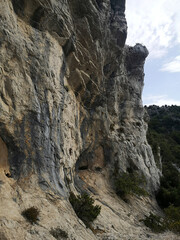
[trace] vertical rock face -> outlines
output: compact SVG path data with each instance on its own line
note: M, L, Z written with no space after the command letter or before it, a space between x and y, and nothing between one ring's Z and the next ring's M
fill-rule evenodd
M151 149L146 140L146 130L147 126L144 120L144 111L141 98L144 77L143 66L149 51L143 46L137 43L134 47L125 46L127 27L124 13L125 7L125 1L107 0L49 0L45 1L35 0L0 0L0 101L0 152L3 143L7 146L9 163L11 176L15 179L28 177L35 173L38 177L40 186L44 189L53 189L66 197L69 188L74 189L74 180L79 178L74 176L85 169L96 171L106 168L112 173L115 167L119 171L124 171L131 168L144 174L148 183L148 188L153 190L157 188L159 181L159 173L154 161ZM4 160L0 157L0 167Z

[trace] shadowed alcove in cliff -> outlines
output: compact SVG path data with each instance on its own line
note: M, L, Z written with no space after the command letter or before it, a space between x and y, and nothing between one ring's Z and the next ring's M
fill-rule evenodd
M2 139L1 138L0 136L0 173L6 174L7 177L10 176L9 169L8 154L8 150L6 145Z
M45 14L45 9L41 6L39 6L34 12L31 17L30 20L30 22L31 26L39 30L40 30L40 26L41 20L44 16Z
M23 16L24 12L25 2L24 0L12 0L12 4L15 12L18 16Z
M41 30L40 24L41 26L41 19L44 17L45 13L45 9L47 9L43 6L41 4L38 0L33 0L30 4L28 0L12 0L12 3L14 11L17 15L19 17L24 21L28 23L34 28Z
M89 150L91 149L88 149L82 153L81 154L76 163L75 169L78 173L78 171L86 170L90 170L94 171L99 172L104 168L105 168L108 163L110 158L109 154L110 150L107 145L105 146L98 145L96 148Z
M0 122L0 173L2 173L6 175L6 177L11 177L17 179L22 175L22 165L25 158L25 156L24 154L16 142L15 138L11 135L4 125L3 126Z

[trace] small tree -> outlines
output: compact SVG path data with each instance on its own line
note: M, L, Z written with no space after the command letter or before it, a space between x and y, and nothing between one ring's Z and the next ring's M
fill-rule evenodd
M145 189L140 186L141 184L146 182L145 178L141 176L140 176L136 173L122 173L122 174L117 176L115 180L115 188L116 192L122 199L126 199L126 197L128 194L133 195L135 194L140 196L141 195L148 195L148 194L145 190Z
M71 191L69 199L74 209L74 210L79 218L84 222L87 227L89 227L91 223L95 220L100 213L101 209L101 207L97 205L94 206L94 199L92 199L89 195L85 193L76 197Z

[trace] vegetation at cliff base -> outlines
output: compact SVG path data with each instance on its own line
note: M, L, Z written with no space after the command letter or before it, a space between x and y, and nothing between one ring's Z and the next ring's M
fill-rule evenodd
M146 218L142 220L146 226L150 228L153 232L158 233L163 232L167 230L174 231L172 232L180 233L180 207L175 207L172 205L165 209L164 208L165 217L163 218L152 213L149 214L151 215L144 217Z
M156 195L157 202L163 210L164 209L165 216L163 224L168 229L173 231L180 232L180 106L167 106L159 107L154 105L152 106L146 107L150 117L149 126L147 137L148 141L152 148L156 163L159 168L162 168L162 176L160 182L160 187ZM147 220L151 221L153 217L150 215Z
M172 231L180 233L180 207L175 207L172 205L171 205L163 211L165 211L165 221L168 229Z
M153 232L158 233L164 232L166 229L166 227L164 223L164 219L159 216L155 215L152 213L151 212L149 216L146 216L146 218L140 221L143 221L146 226L150 228Z
M91 197L86 193L85 193L81 195L75 196L71 191L70 195L69 200L74 209L75 212L80 219L84 222L87 227L89 227L91 223L95 220L100 213L101 209L101 207L97 205L94 206L94 199Z
M169 106L159 107L153 105L146 108L150 116L149 127L147 136L149 144L152 146L153 153L155 157L156 162L160 164L160 159L162 163L162 172L163 176L161 178L161 185L156 197L159 204L162 208L166 208L173 204L174 206L179 207L180 205L180 107L176 106Z

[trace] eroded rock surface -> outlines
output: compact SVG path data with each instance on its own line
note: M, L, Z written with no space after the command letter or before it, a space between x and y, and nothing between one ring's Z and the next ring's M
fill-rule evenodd
M146 136L147 125L145 121L145 114L142 104L141 97L143 86L144 73L143 68L148 52L144 46L137 44L133 47L125 46L127 27L124 13L125 7L125 1L107 0L6 0L0 0L0 125L0 153L6 145L8 158L0 156L0 180L5 187L0 187L0 195L3 208L10 206L12 213L1 212L0 217L2 232L7 235L7 239L54 239L49 234L49 229L54 226L54 221L69 230L72 239L106 239L106 232L117 232L117 236L111 239L118 239L127 233L130 225L135 223L130 220L129 225L125 226L122 235L117 228L123 223L117 219L123 216L116 213L124 208L118 206L120 200L116 199L117 210L111 210L106 220L102 210L99 222L103 225L103 237L96 236L81 223L74 214L72 218L73 211L67 199L70 191L81 191L85 189L95 193L98 201L105 207L110 200L113 189L109 187L105 190L107 200L102 201L103 194L98 189L101 183L111 187L111 178L115 170L121 172L131 168L144 175L147 180L147 188L151 193L158 188L160 173L154 161L151 148L147 143ZM20 214L23 209L32 203L40 208L43 204L42 215L43 222L38 226L30 228ZM107 224L107 220L113 211L116 216L114 218L117 223L115 230ZM97 185L90 184L90 180L94 173L101 182ZM49 212L56 211L53 218L48 221ZM13 228L20 229L23 224L23 236L20 230L13 232ZM65 216L61 219L57 220L61 213ZM51 193L52 199L48 200L47 195ZM63 212L58 207L62 204ZM127 240L132 238L127 235Z

